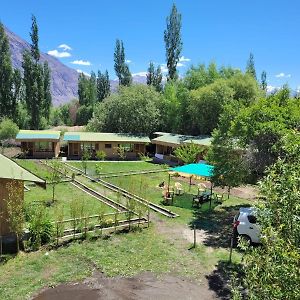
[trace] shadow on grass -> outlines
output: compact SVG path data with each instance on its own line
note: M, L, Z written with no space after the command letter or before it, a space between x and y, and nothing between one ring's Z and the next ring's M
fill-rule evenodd
M192 228L201 229L207 231L207 238L203 241L204 245L212 247L223 247L227 248L230 244L230 239L232 232L232 227L233 219L234 215L238 212L240 207L244 207L246 205L238 205L226 207L215 206L213 204L211 209L209 209L209 203L207 203L200 209L195 209L193 213L194 215L193 219L189 225Z
M212 273L206 276L208 283L210 289L213 290L220 299L231 299L231 287L230 289L231 282L231 278L234 276L236 280L237 284L240 284L240 280L243 276L241 264L234 263L230 263L227 261L220 260L218 263Z

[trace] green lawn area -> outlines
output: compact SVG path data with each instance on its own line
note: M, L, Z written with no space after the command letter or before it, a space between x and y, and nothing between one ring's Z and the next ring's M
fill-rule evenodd
M172 243L157 233L153 226L140 232L135 232L119 235L114 235L108 239L98 239L93 241L75 242L67 247L62 247L56 250L50 251L46 256L46 250L42 250L26 254L21 254L16 257L9 260L5 264L1 265L0 282L1 282L0 299L15 300L29 298L33 293L46 286L53 286L59 283L70 282L81 280L91 275L95 266L102 271L108 276L115 276L117 275L128 276L134 275L145 271L150 271L158 274L169 273L199 280L203 280L203 272L210 272L219 259L228 259L228 251L224 249L215 250L213 254L204 247L200 247L193 250L185 250L184 254ZM239 261L239 254L234 253L234 260ZM188 249L188 242L184 247Z
M89 161L91 162L87 162L87 174L91 176L95 176L96 175L95 170L95 166L98 165L101 167L101 173L117 173L121 171L123 172L126 171L134 171L155 170L162 169L165 167L164 166L143 161L134 161L106 162L100 162L102 161L95 162ZM82 164L81 162L76 162L68 161L69 164L74 166L80 169L83 169Z
M45 167L41 166L41 165L38 161L34 160L20 159L15 159L16 163L38 176L47 181L49 174L49 173Z
M189 183L173 176L170 183L172 186L177 181L183 184L184 194L180 196L176 196L173 204L167 207L181 216L171 219L160 216L163 223L156 222L157 218L153 218L152 224L149 229L121 234L114 234L110 237L73 242L55 250L43 249L39 251L28 253L23 253L11 258L0 266L1 270L0 277L1 286L0 291L0 299L25 299L44 287L57 285L59 283L79 281L91 275L95 267L104 272L108 276L131 276L146 271L153 272L157 274L170 273L174 275L183 276L201 281L206 280L204 275L212 273L215 267L228 259L228 234L230 236L232 217L241 205L251 205L250 201L233 197L225 201L220 205L213 205L212 210L207 203L200 209L192 208L192 196L197 193L197 187L193 184L190 191ZM105 179L111 182L145 198L150 201L162 205L162 189L157 186L163 181L168 184L168 172L126 176ZM83 203L88 214L96 214L102 205L94 198L87 195L69 183L61 183L56 186L56 200L54 206L44 208L54 220L57 212L64 211L64 218L70 217L70 202L76 198ZM160 166L142 162L106 163L97 162L105 166L107 172L113 172L134 170L156 169ZM30 186L30 191L25 193L25 204L32 205L38 201L44 202L50 200L52 195L51 185L47 184L47 191L37 186ZM194 249L190 249L191 243L182 236L182 231L190 226L207 231L208 235L205 241ZM82 176L76 176L80 181L115 200L119 200L117 194L110 191ZM19 163L42 177L47 177L47 168L38 164L34 161L20 160ZM241 257L239 252L233 251L233 262L239 262ZM89 166L90 170L94 168L95 162L90 162ZM81 163L71 162L78 167ZM111 208L107 207L105 211L110 212ZM176 236L171 232L176 229Z

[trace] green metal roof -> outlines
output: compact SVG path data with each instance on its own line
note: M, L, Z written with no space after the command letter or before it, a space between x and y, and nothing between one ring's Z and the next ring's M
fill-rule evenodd
M149 137L141 136L137 136L125 134L117 133L105 133L83 132L66 132L64 135L64 141L70 141L91 142L120 142L135 143L133 142L140 143L150 143L150 141Z
M16 140L59 140L60 138L60 131L56 131L40 130L20 130L16 137Z
M192 142L196 144L201 145L210 146L212 138L208 136L193 136L174 134L170 133L166 133L156 138L152 139L152 142L156 144L157 143L159 144L160 142L173 144L175 145L179 145L183 143L190 143Z
M35 182L45 187L46 182L32 173L20 166L15 162L5 156L0 154L0 167L1 165L0 172L0 178L9 179L19 180Z

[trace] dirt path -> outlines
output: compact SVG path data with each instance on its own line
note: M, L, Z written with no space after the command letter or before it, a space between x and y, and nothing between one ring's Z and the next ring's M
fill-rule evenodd
M188 300L200 299L207 300L215 299L214 294L205 287L183 278L168 275L158 278L151 273L147 272L133 277L122 277L108 278L100 274L96 274L91 278L82 283L69 285L60 285L54 288L45 290L41 293L32 299L37 300L77 300L82 299L95 300L93 299L118 300L171 300L175 299Z

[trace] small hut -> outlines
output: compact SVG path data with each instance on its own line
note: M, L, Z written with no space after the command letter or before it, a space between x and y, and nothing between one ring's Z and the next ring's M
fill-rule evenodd
M21 143L21 149L25 156L29 158L51 158L58 157L60 150L60 131L36 130L20 130L16 137L16 141Z
M5 238L9 239L12 236L14 236L9 221L7 202L10 201L24 201L24 181L34 182L39 185L45 188L46 186L46 182L32 173L27 170L23 168L13 161L5 156L0 154L0 234L1 238L5 243ZM13 194L13 199L11 199Z

